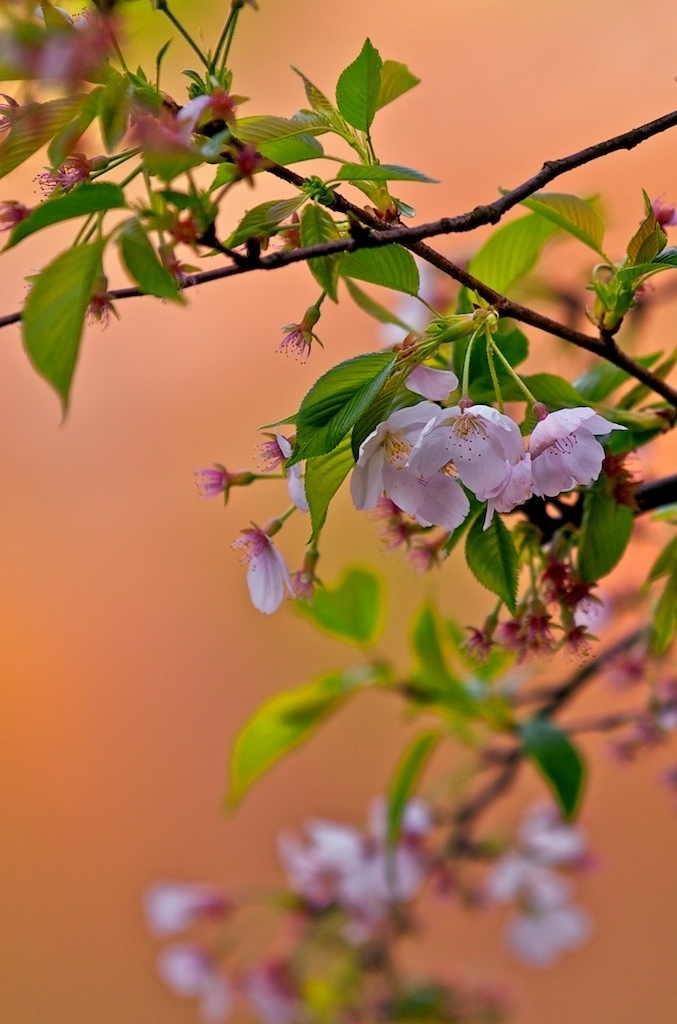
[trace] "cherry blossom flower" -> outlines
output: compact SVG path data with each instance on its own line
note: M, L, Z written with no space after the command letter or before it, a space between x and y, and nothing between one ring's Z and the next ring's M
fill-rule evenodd
M88 180L94 165L83 153L73 153L61 164L55 170L49 170L39 175L36 179L45 193L49 193L55 190L62 192L68 191L80 182Z
M531 458L529 453L524 453L513 465L506 459L505 466L505 477L493 488L482 492L480 500L487 500L487 505L484 526L485 531L490 526L495 512L507 513L528 500L532 493L532 483Z
M272 471L280 466L292 456L292 441L276 430L273 434L267 434L268 440L259 444L259 462L264 472ZM285 469L289 494L293 503L302 513L310 511L305 491L305 487L302 477L302 468L299 462Z
M433 430L421 440L411 464L414 471L426 477L451 461L461 481L481 500L486 500L489 495L500 492L506 485L513 466L524 458L524 445L519 429L513 420L488 405L467 405L463 403L441 412Z
M559 907L546 911L519 914L513 917L508 923L506 930L506 939L511 949L524 961L532 966L541 967L547 966L555 961L563 951L580 947L589 937L591 930L590 916L580 907L572 905Z
M443 401L447 399L453 390L457 388L459 384L458 378L453 371L438 369L419 364L409 375L405 381L405 387L412 392L432 401Z
M229 482L229 475L225 468L221 466L205 467L194 470L200 498L208 498L213 497L221 493L225 493L227 501Z
M265 614L271 614L278 608L284 597L286 589L290 596L294 596L288 569L283 557L277 550L266 532L258 528L242 531L242 536L235 540L231 546L241 551L242 561L248 565L247 582L253 606Z
M615 430L625 430L624 426L609 421L597 414L590 407L578 407L542 414L532 433L529 448L531 455L534 494L541 496L554 496L580 485L586 486L599 477L605 455L604 448L596 439L596 435L606 435Z
M563 822L558 810L551 804L539 803L529 809L518 831L518 839L520 847L529 857L543 865L581 865L585 858L588 844L581 827Z
M11 230L19 223L27 218L31 211L23 204L17 201L2 201L0 204L0 231L6 231Z
M5 34L0 43L0 54L3 65L16 72L16 77L29 77L63 83L67 86L75 86L81 81L90 81L97 77L112 48L112 40L116 25L110 16L101 16L91 11L82 16L72 17L65 11L60 11L63 23L58 26L50 25L21 36ZM9 72L8 78L15 77Z
M235 112L237 105L237 99L218 87L211 94L203 94L195 97L183 106L178 116L181 120L191 124L193 131L199 124L211 121L222 122L227 125L232 125L235 120Z
M158 970L165 983L176 993L186 997L199 999L202 1018L209 1024L218 1024L227 1018L231 1002L231 991L227 979L220 971L207 950L201 946L194 944L179 944L167 948L161 952L158 962Z
M321 317L319 303L307 308L301 323L291 323L282 328L286 333L277 350L287 355L292 355L304 364L310 353L313 341L320 343L318 338L313 329Z
M222 891L215 886L203 883L158 882L149 888L145 895L145 907L147 919L150 928L157 936L164 937L186 930L203 917L223 917L230 908L231 904Z

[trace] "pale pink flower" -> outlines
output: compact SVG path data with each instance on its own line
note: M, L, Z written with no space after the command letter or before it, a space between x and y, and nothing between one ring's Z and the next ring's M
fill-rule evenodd
M260 611L266 614L271 614L278 608L284 597L286 589L290 596L294 596L288 569L283 557L274 546L269 536L262 530L255 528L241 532L242 536L235 540L231 546L240 550L242 561L248 565L247 582L252 603Z
M245 976L242 983L244 992L255 1011L265 1024L292 1024L300 1016L300 1004L286 964L279 961L270 961L256 967Z
M505 477L496 487L488 491L483 492L481 500L487 500L487 505L484 526L485 531L490 526L495 512L504 513L509 512L526 501L532 494L531 456L525 452L512 466L506 459L505 468Z
M229 475L225 468L221 466L199 468L194 471L199 494L200 498L207 498L214 497L223 492L227 497L229 485Z
M89 179L93 166L92 162L82 153L72 153L65 161L56 168L38 175L36 179L45 193L50 193L55 190L62 192L68 191L77 184Z
M202 917L221 917L228 911L231 905L223 892L215 886L204 883L157 882L147 890L144 901L147 920L151 931L161 937L168 936L186 930Z
M440 411L437 406L429 402L421 402L415 406L394 412L369 435L361 445L358 460L351 479L351 493L356 509L374 509L383 492L402 510L414 516L422 526L438 525L450 530L461 524L469 510L469 502L456 480L436 467L427 474L411 467L410 462L412 454L435 424Z
M587 486L600 475L605 454L603 446L596 439L596 435L608 435L612 430L627 429L623 426L609 421L597 414L590 407L577 407L547 413L539 420L532 433L529 446L533 480L533 493L539 496L554 496L572 489L578 485Z
M573 905L559 907L545 912L517 914L508 923L506 929L506 940L512 951L524 961L532 966L540 967L549 965L557 959L560 953L568 949L575 949L585 943L591 933L591 922L588 914L579 907Z
M117 27L111 18L88 12L88 16L73 18L64 12L62 25L23 36L6 34L0 41L0 58L5 66L16 70L18 77L29 77L59 82L72 87L82 80L90 81L97 77L112 48L112 33Z
M211 121L221 121L230 126L235 122L236 99L220 88L209 94L199 95L188 102L181 110L178 115L179 119L191 125L193 131L199 124Z
M280 432L276 431L268 436L269 440L259 445L259 462L264 472L273 471L292 456L292 442ZM297 463L285 470L289 495L293 503L302 513L310 511L305 491L305 487L302 476L302 466Z
M432 401L443 401L447 399L453 390L457 388L459 384L458 378L453 371L437 369L422 365L418 365L405 380L405 387L412 392Z
M411 468L425 477L450 462L454 465L460 481L482 500L505 487L511 468L524 457L524 444L516 422L488 405L468 405L462 404L442 411L433 430L421 438L415 457L411 461Z
M518 839L521 847L529 856L542 865L576 865L582 863L587 851L587 841L580 827L565 823L557 809L551 804L537 804L528 811L518 831Z
M336 902L340 903L345 878L362 870L364 855L364 841L360 831L350 826L321 821L311 821L306 824L305 829L309 842L303 843L293 835L282 834L279 839L279 850L292 888L314 908L322 909Z
M231 993L229 984L206 949L196 944L181 944L168 947L161 952L158 962L158 969L162 978L171 990L182 996L199 999L202 1018L209 1024L218 1024L227 1018L231 1002Z

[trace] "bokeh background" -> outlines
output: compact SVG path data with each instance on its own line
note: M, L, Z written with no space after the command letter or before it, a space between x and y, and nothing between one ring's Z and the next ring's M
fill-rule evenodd
M168 994L154 973L157 945L144 930L140 895L154 878L217 879L236 889L279 879L275 835L313 815L359 822L385 783L409 730L397 702L366 695L260 784L232 817L220 811L229 748L237 730L265 696L353 660L351 652L315 634L289 608L267 618L252 609L232 542L240 528L282 510L286 498L276 483L234 494L229 506L197 500L192 469L220 460L232 469L251 466L259 425L291 413L316 376L337 360L381 345L375 326L353 308L327 309L320 326L324 346L303 366L276 353L281 325L300 318L317 291L304 268L296 266L268 276L252 274L192 291L185 311L142 298L120 305L122 322L86 333L68 421L61 425L57 399L28 366L16 327L3 330L0 348L0 508L1 738L0 1003L2 1019L17 1024L179 1024L197 1019L195 1007ZM261 0L259 15L246 9L233 57L236 92L251 97L247 112L289 115L305 102L292 63L328 92L368 35L386 57L407 62L423 84L379 115L375 138L382 160L413 165L442 180L441 186L406 185L399 191L424 220L468 209L532 174L540 164L658 116L676 106L677 16L672 0L549 0L342 0ZM602 740L585 744L595 766L583 819L597 854L597 869L579 885L582 898L597 920L591 943L547 972L523 969L503 951L500 914L462 912L453 902L432 908L434 924L421 946L421 962L451 976L505 979L519 1024L674 1022L677 820L673 797L657 782L658 758L625 770L611 761ZM383 559L373 524L341 502L330 516L321 575L331 583L349 560L379 560L390 583L391 622L383 646L404 658L407 617L425 595L468 622L486 608L485 595L457 562L423 579L397 558ZM641 216L641 188L677 200L675 133L571 174L556 187L589 195L603 190L611 250L619 253ZM59 249L58 231L2 257L2 313L21 303L27 276ZM160 16L137 4L127 46L132 61L154 51L171 34ZM227 4L176 2L176 9L211 38ZM42 154L0 186L1 196L33 201ZM515 823L519 806L542 791L526 774L515 797L496 812L503 828ZM191 54L175 42L168 60L165 87L178 93ZM291 523L279 544L293 565L299 560L306 524ZM674 467L675 448L667 440L654 446L647 472ZM572 244L561 257L565 283L581 285L579 250ZM673 345L674 329L667 306L657 321L653 347ZM282 185L258 182L246 205L288 194ZM542 364L567 366L562 348L537 339ZM449 254L468 255L472 241L461 237L439 243ZM618 578L637 579L643 566L626 564ZM232 198L233 217L244 200Z

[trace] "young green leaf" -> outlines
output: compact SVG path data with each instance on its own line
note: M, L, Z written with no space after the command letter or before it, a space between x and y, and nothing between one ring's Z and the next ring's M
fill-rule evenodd
M301 217L300 228L301 245L310 246L341 237L336 224L330 215L318 203L310 203L304 210ZM308 260L309 269L320 286L334 302L338 302L337 287L340 266L342 258L339 254L331 256L319 257Z
M61 398L64 414L67 410L72 379L76 364L86 311L97 279L101 274L104 242L76 246L59 255L34 278L23 312L23 337L26 350L35 368L55 389Z
M412 295L417 295L420 285L419 273L413 255L401 246L395 244L372 249L361 249L345 254L341 264L341 272L342 276L376 284Z
M312 136L306 133L272 141L258 146L262 155L279 164L286 166L294 163L322 157L324 153L323 146Z
M380 164L376 165L369 165L354 163L344 163L334 180L347 181L389 181L394 180L411 181L427 183L434 183L438 181L417 170L397 165Z
M128 77L117 72L110 68L107 72L107 79L100 98L99 111L99 122L106 152L113 152L127 131L133 96L133 88Z
M415 791L426 765L442 737L438 730L429 730L416 737L407 749L397 766L387 793L387 842L390 847L395 845L400 836L402 820L407 804Z
M651 263L665 247L667 241L667 237L659 225L647 193L643 191L646 214L645 218L636 232L628 243L627 250L628 261L632 267L647 263Z
M179 302L183 301L175 278L162 263L138 220L133 217L120 227L117 239L120 249L122 260L129 274L145 294L174 300Z
M420 79L413 75L403 63L387 60L382 63L380 78L380 87L376 109L380 109L396 99L420 83Z
M677 569L673 569L666 581L664 589L654 611L651 624L652 628L652 645L655 652L660 655L665 653L673 642L677 628Z
M13 117L11 127L0 149L0 178L5 176L48 142L68 125L78 113L83 102L87 98L83 93L48 101L44 103L30 103L21 108L20 113Z
M346 437L334 450L324 455L307 460L304 480L306 495L308 501L313 531L311 539L316 540L325 522L328 508L331 501L355 463L351 448L351 437Z
M302 401L296 420L297 425L296 448L290 464L332 451L347 434L380 390L392 371L397 357L389 352L361 355L337 365L319 378Z
M256 146L300 135L311 135L315 133L325 132L327 128L326 124L318 119L313 122L310 118L306 118L301 121L279 117L272 115L261 115L242 118L237 120L233 128L233 135L242 142Z
M537 214L530 214L499 227L472 258L468 267L469 272L490 287L506 295L515 283L531 271L535 265L545 244L560 230L559 226L548 219Z
M413 675L413 679L417 692L418 699L424 703L436 705L452 715L455 724L459 726L477 714L477 704L461 681L451 672L443 646L441 629L432 606L426 602L416 614L413 621L411 636L411 646L419 664Z
M96 87L83 100L77 115L56 134L48 146L48 156L51 166L57 167L72 153L80 139L98 113L100 96L102 92L102 87Z
M344 276L346 287L351 297L358 307L370 316L382 323L390 324L394 324L402 328L407 334L412 329L392 312L379 304L357 286L351 279Z
M606 575L618 564L631 538L634 526L634 512L629 506L617 503L608 491L609 482L603 474L585 493L579 547L579 569L584 582L594 582Z
M558 803L565 820L571 820L577 811L582 795L586 771L582 756L566 735L545 718L537 717L519 726L525 752L545 779Z
M294 213L307 200L305 194L290 199L280 200L269 200L247 211L235 230L227 240L225 244L230 248L240 245L252 238L269 237L281 223Z
M26 219L22 221L13 229L5 249L9 249L28 236L39 230L56 223L96 212L125 207L126 203L122 189L115 184L103 183L84 183L71 191L48 200L34 208Z
M298 69L292 65L292 70L299 75L303 82L306 96L311 107L315 112L331 120L337 112L330 100Z
M367 38L358 57L340 75L336 89L336 99L339 111L348 123L360 131L369 132L378 106L381 87L381 77L382 61L378 52Z
M484 531L483 526L483 516L478 516L469 531L465 548L467 564L475 577L481 584L501 598L511 612L515 614L518 576L518 557L510 532L504 525L500 515L494 515L491 525Z
M277 695L260 707L238 735L232 755L228 801L230 808L238 804L251 785L275 763L307 740L322 722L341 706L349 698L358 681L347 674L333 673L322 676L311 684Z
M654 582L663 576L668 575L677 571L677 537L673 537L663 549L656 559L650 571L647 581L649 583Z
M334 637L359 646L373 646L382 627L384 616L383 582L372 570L353 567L347 570L335 587L317 588L310 604L298 603L294 606L300 614Z
M604 222L590 202L574 195L542 192L523 200L523 205L551 221L587 245L606 260L602 247L604 237Z

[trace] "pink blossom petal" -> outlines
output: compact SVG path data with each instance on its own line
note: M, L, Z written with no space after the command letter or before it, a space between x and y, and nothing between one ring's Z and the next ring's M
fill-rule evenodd
M459 383L458 377L451 371L432 368L419 364L406 379L405 384L407 389L432 401L445 401L454 389L458 388Z
M217 888L203 883L158 882L146 891L144 903L149 927L157 936L167 936L184 930L190 927L202 916L225 913L229 905L224 893Z
M514 917L508 924L506 936L510 948L523 960L530 965L539 967L548 965L556 960L562 951L582 945L590 935L591 923L588 915L580 908L572 906L560 908L549 913L538 915L523 914Z

